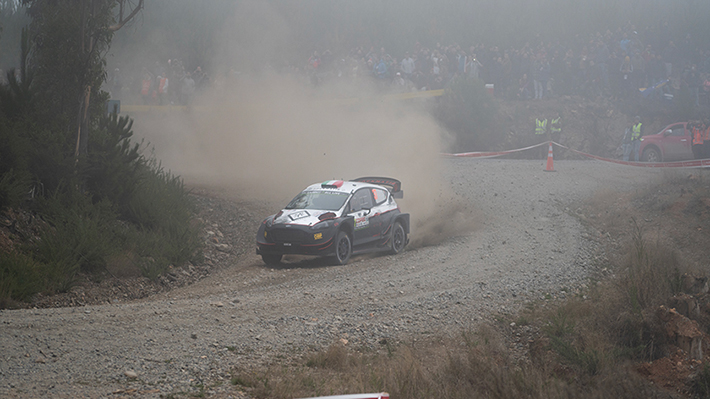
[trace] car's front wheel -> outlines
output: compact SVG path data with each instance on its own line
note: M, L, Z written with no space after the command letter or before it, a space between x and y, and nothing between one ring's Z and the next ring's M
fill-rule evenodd
M262 259L266 265L275 265L279 264L282 258L282 254L262 254Z
M400 222L395 222L393 227L391 240L390 247L390 252L393 254L397 254L403 251L406 244L406 234L403 227Z
M339 265L345 265L348 261L352 253L352 243L349 235L345 231L340 231L337 235L335 243L335 263Z
M661 162L661 157L660 152L655 148L651 147L644 149L641 159L645 162L649 162L653 163L657 162Z

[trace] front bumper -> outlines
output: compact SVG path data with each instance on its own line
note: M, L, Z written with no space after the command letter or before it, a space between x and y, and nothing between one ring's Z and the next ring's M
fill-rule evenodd
M313 230L308 226L290 225L287 227L284 225L276 225L269 228L263 223L258 230L256 242L257 243L256 254L296 254L305 255L328 256L333 254L335 249L333 243L337 230L331 227L323 230Z

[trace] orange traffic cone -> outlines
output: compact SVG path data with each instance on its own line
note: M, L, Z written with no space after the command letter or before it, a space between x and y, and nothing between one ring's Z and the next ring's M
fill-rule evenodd
M546 169L543 171L550 172L555 172L554 168L553 167L553 154L552 141L551 143L550 141L549 146Z

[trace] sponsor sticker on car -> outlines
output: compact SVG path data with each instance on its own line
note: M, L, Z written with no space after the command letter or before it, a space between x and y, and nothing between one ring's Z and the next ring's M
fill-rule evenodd
M355 218L355 229L360 229L365 227L369 225L369 218L365 217L360 217L362 218Z

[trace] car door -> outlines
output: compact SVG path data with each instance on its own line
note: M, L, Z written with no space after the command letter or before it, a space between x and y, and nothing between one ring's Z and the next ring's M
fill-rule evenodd
M692 139L690 136L690 132L685 129L685 123L676 123L667 127L663 132L670 130L671 134L663 137L663 142L663 157L664 161L673 161L691 159L693 158L692 147Z
M373 200L373 208L370 217L370 224L372 228L371 237L374 240L378 240L382 237L382 233L387 229L388 219L391 216L386 206L388 198L388 192L383 188L371 188L370 190Z
M369 188L361 188L354 193L350 200L348 215L354 217L353 247L361 247L371 242L375 239L373 232L375 230L372 225L370 220L374 214L373 206L374 206L372 194Z

